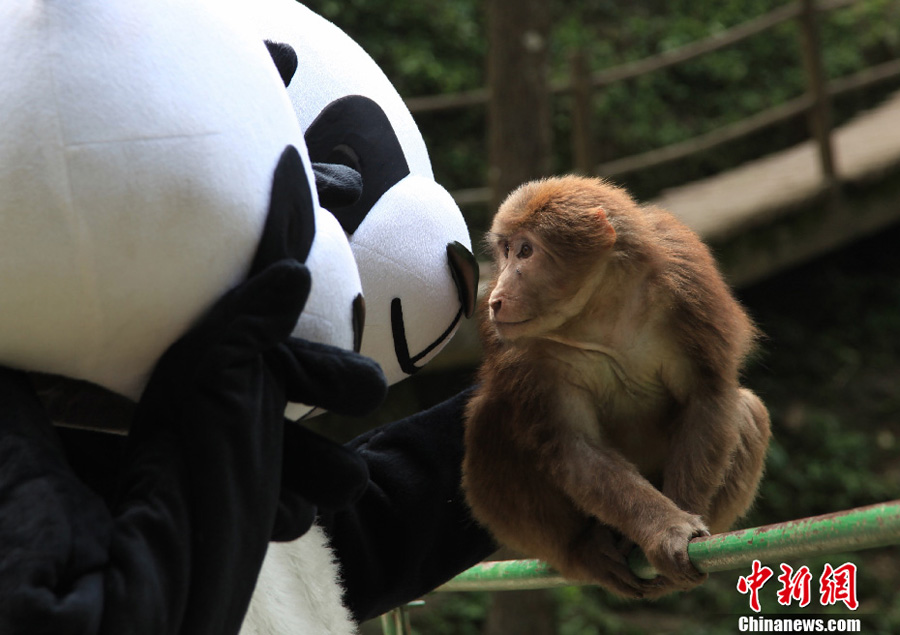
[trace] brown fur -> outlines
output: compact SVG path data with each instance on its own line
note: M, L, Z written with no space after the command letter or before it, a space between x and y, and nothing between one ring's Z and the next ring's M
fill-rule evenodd
M708 531L724 531L752 504L770 435L768 413L759 398L739 385L738 372L758 333L723 280L708 249L693 232L664 210L638 206L625 191L599 180L569 176L527 183L511 194L498 211L488 237L498 269L480 309L485 353L479 388L468 405L463 483L472 513L504 543L528 555L544 559L569 578L594 581L626 597L651 597L704 580L687 558L687 541ZM625 556L636 543L662 575L654 581L638 580L627 567Z

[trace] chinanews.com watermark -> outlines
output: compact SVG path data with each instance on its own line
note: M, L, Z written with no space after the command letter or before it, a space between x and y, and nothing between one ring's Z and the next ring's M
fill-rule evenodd
M862 624L859 618L825 616L821 617L791 615L765 616L759 594L760 590L774 577L773 583L778 584L776 596L778 605L782 607L794 606L803 608L815 605L826 607L841 605L854 612L859 606L856 589L857 568L855 564L848 562L836 567L827 562L816 578L808 566L802 566L795 570L787 564L779 564L781 574L777 576L770 567L762 565L758 560L754 560L749 574L739 577L736 586L738 592L747 596L750 609L759 615L742 616L738 618L738 631L766 633L781 632L806 632L819 633L862 632Z
M741 616L738 620L738 632L775 633L783 632L812 633L855 633L862 632L861 620L854 618L821 618L786 616L775 616L771 617L757 616Z

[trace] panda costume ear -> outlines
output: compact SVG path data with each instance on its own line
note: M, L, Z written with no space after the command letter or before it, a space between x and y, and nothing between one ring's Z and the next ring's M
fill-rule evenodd
M313 168L320 204L325 208L329 209L353 205L360 197L362 193L362 179L355 167L348 164L313 162ZM296 52L289 44L264 40L265 44L285 87L289 87L298 67L298 60Z
M273 42L269 40L265 40L265 44L281 77L285 87L289 86L298 66L298 59L295 51L289 44Z
M251 276L258 273L273 263L286 258L292 258L300 262L305 262L309 254L315 236L316 226L314 214L314 204L300 155L294 146L288 145L283 152L274 173L270 201L270 206L264 229L250 272Z

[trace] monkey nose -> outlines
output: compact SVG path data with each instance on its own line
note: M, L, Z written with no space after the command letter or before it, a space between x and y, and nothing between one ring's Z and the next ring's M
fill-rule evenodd
M359 353L361 349L362 338L365 320L365 302L362 294L358 294L354 299L352 303L352 317L353 339L353 348L354 352Z
M502 301L498 299L496 300L490 300L490 307L494 315L498 314L501 308Z
M472 252L459 242L455 241L447 244L447 255L452 277L456 285L459 297L465 315L468 319L473 315L475 308L479 271L477 261Z

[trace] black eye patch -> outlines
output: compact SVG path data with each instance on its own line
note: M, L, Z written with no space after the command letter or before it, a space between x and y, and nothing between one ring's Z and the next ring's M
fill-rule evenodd
M334 101L324 108L305 132L305 139L312 162L335 163L343 164L356 170L362 176L362 194L356 202L342 207L328 208L337 219L346 233L354 234L372 208L387 191L410 173L409 167L400 142L387 116L379 105L369 98L357 95L350 95Z

